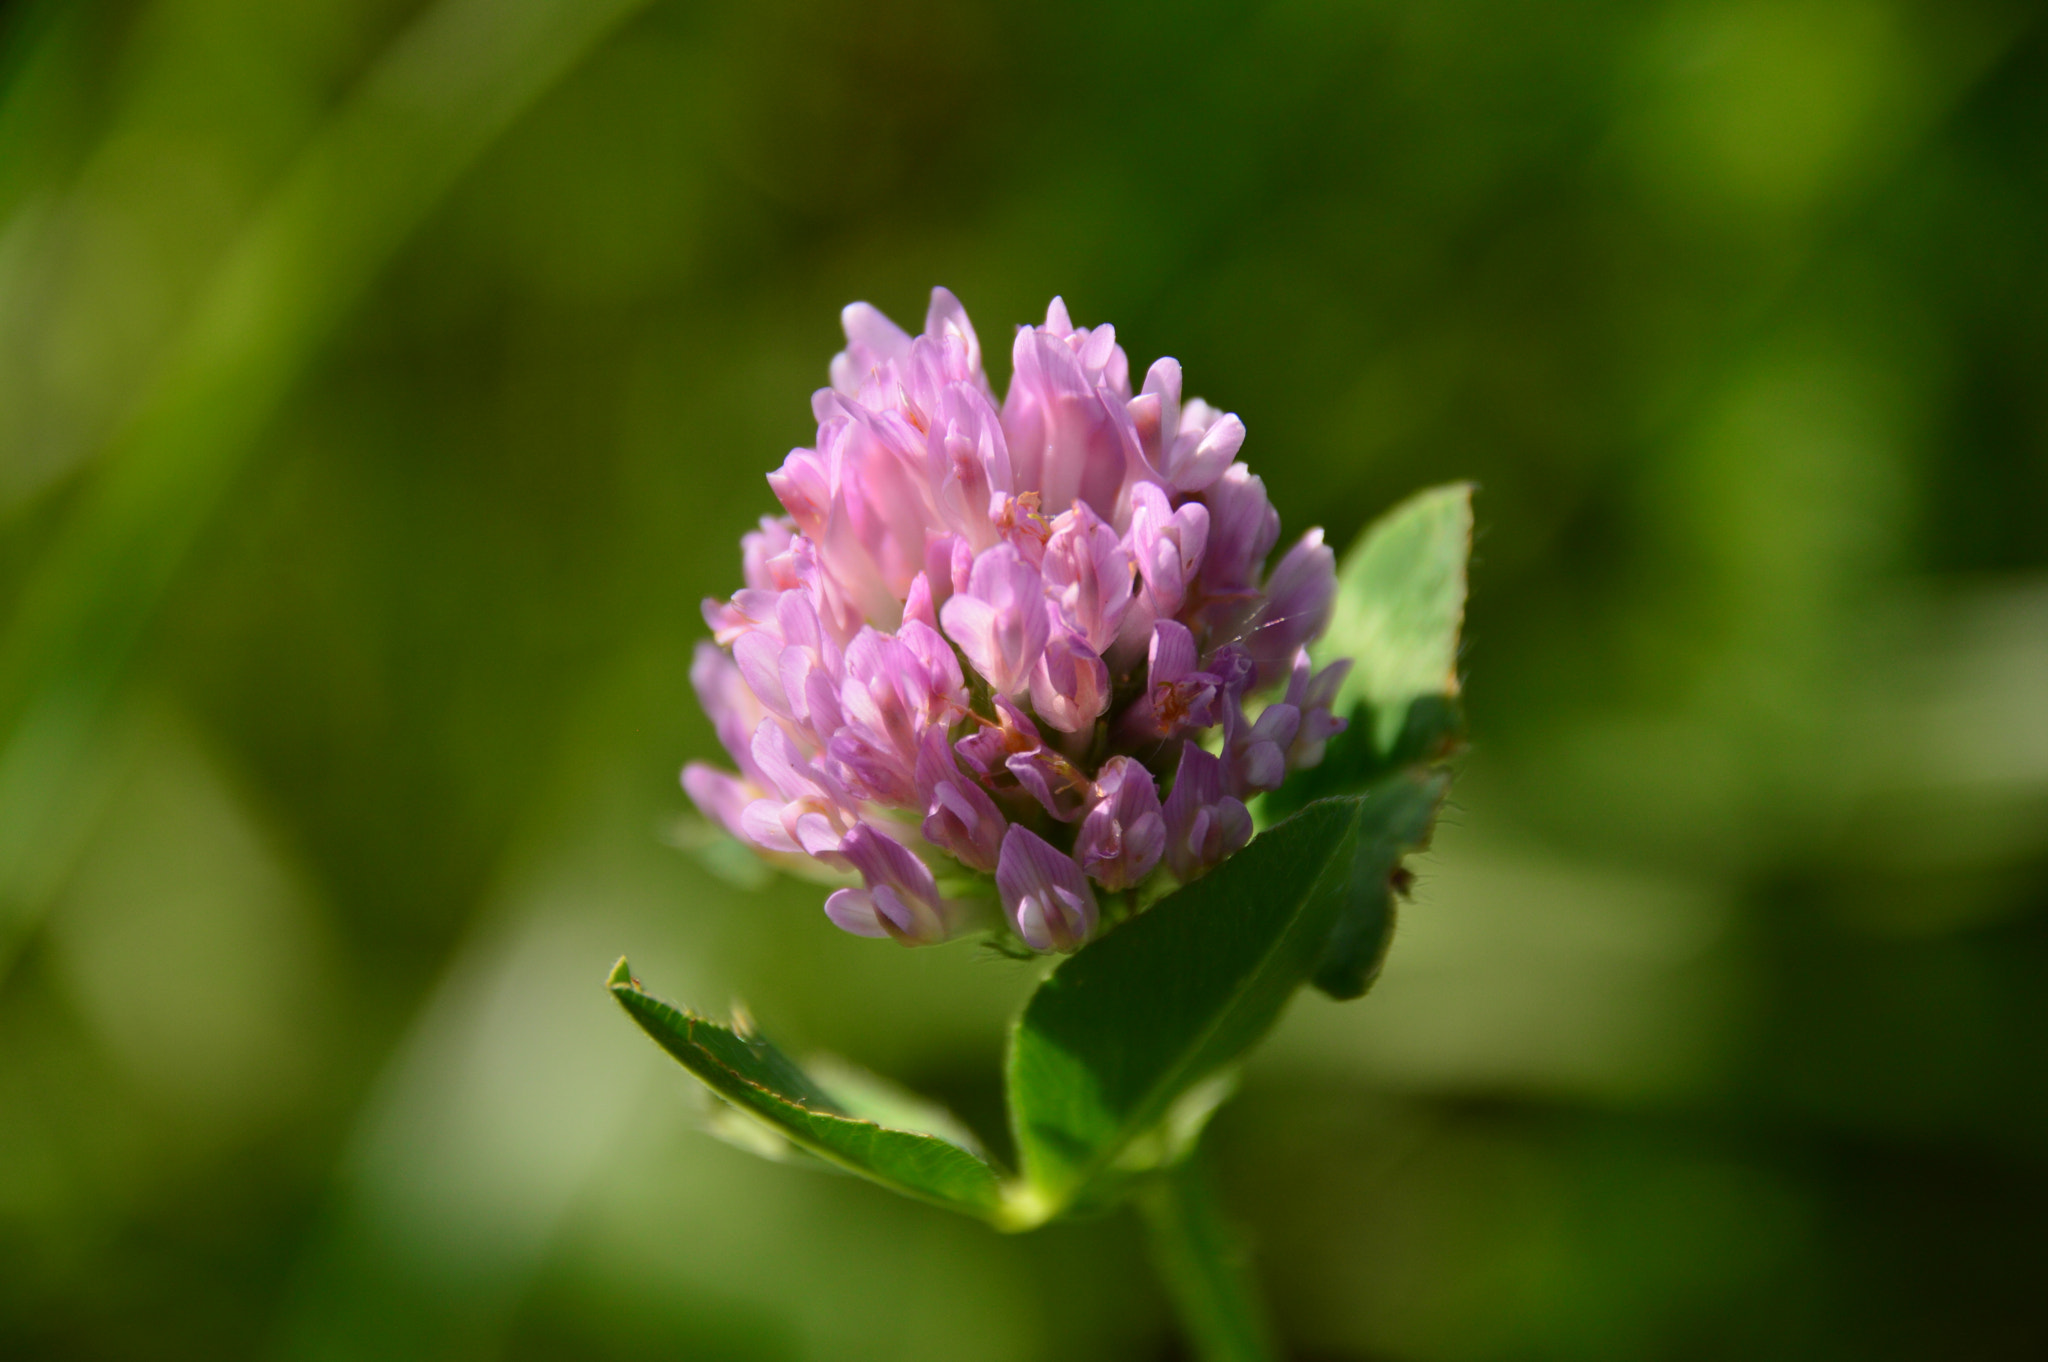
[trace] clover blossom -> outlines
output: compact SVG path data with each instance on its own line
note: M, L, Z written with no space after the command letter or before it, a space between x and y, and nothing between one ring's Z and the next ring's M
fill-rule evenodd
M1000 901L1010 929L1032 950L1075 950L1103 921L1096 893L1131 894L1154 876L1189 881L1246 844L1253 830L1246 801L1317 761L1345 721L1330 710L1350 661L1314 669L1307 650L1327 623L1335 593L1334 556L1312 529L1266 571L1280 528L1261 481L1236 457L1246 434L1241 419L1183 395L1179 363L1155 361L1136 394L1113 327L1076 328L1056 297L1042 325L1018 328L1010 388L998 407L968 315L949 291L935 288L923 333L914 338L866 303L843 310L846 344L812 403L819 434L767 479L785 511L742 538L744 589L704 605L714 641L699 644L691 680L737 772L691 763L682 782L703 813L772 861L817 864L846 878L824 909L846 931L922 945L975 926L974 899Z

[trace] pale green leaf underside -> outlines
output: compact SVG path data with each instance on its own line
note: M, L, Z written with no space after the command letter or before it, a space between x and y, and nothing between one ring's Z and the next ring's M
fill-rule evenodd
M1003 1220L1003 1182L997 1170L979 1156L940 1136L883 1125L849 1112L824 1086L764 1039L738 1034L732 1028L683 1011L643 993L622 959L609 980L611 992L627 1012L661 1047L725 1101L774 1128L794 1145L831 1163L904 1194L986 1219Z
M1091 1181L1108 1174L1132 1141L1149 1136L1184 1094L1243 1054L1268 1030L1293 992L1316 972L1336 922L1354 900L1382 897L1402 854L1426 838L1445 778L1412 770L1395 774L1364 794L1318 801L1261 835L1246 849L1062 963L1032 997L1013 1035L1007 1073L1012 1119L1030 1193L1046 1216L1085 1196Z
M1402 503L1365 530L1340 562L1337 600L1318 655L1325 658L1350 657L1355 661L1334 710L1347 714L1359 700L1371 704L1375 719L1375 744L1384 751L1401 733L1410 702L1421 696L1457 694L1456 660L1467 589L1467 566L1472 534L1471 483L1458 483L1424 491Z

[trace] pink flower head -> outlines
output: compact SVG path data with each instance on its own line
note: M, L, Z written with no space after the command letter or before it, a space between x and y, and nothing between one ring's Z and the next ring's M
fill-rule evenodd
M1060 299L1015 338L1011 387L999 402L983 370L981 343L958 300L941 288L914 336L864 302L842 312L847 342L811 403L818 434L768 477L782 510L742 536L742 589L703 608L713 639L699 647L691 682L737 772L691 762L683 785L702 811L772 860L810 859L861 881L830 896L826 913L848 931L923 944L963 929L968 907L939 896L938 879L980 873L1019 937L1037 950L1073 950L1097 929L1095 886L1118 893L1162 874L1188 880L1242 846L1252 831L1244 801L1315 761L1344 720L1331 713L1345 663L1314 670L1306 651L1329 618L1335 561L1314 530L1267 571L1280 526L1260 481L1239 461L1244 423L1183 393L1177 361L1154 362L1137 393L1112 326L1076 327ZM1158 780L1177 761L1170 793L1161 803Z

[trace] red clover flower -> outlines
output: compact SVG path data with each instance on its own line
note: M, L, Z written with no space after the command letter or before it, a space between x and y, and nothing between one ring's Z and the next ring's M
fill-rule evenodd
M1345 721L1329 710L1350 661L1313 669L1307 649L1327 624L1335 593L1334 556L1312 529L1266 572L1280 527L1261 480L1235 459L1246 435L1240 418L1181 395L1180 364L1158 359L1135 394L1113 327L1076 328L1056 297L1042 326L1018 328L1010 389L998 408L966 312L948 290L934 289L923 334L912 337L864 302L842 312L848 342L814 399L816 447L794 450L768 481L785 510L742 538L745 589L704 606L716 642L700 643L691 679L738 773L692 762L682 782L702 811L770 860L819 863L847 878L824 909L847 932L932 944L977 926L967 876L989 874L1011 930L1033 950L1073 951L1102 925L1097 893L1126 894L1158 875L1189 881L1245 845L1253 831L1246 801L1317 761Z

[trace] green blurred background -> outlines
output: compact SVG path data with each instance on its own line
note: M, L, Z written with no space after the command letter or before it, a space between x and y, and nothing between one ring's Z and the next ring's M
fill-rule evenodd
M737 584L737 535L772 504L761 476L804 441L843 302L863 297L914 324L934 282L962 296L1006 375L1008 331L1061 292L1084 325L1111 319L1138 366L1165 352L1252 431L1246 451L1294 531L1321 522L1341 541L1411 488L1470 475L1484 488L1466 659L1475 747L1378 991L1358 1005L1302 999L1213 1130L1218 1169L1297 1356L1324 1359L2041 1358L2048 1341L2048 33L2032 6L1988 0L1430 0L1254 5L683 4L668 0L18 0L0 9L0 1348L11 1358L1173 1358L1172 1328L1125 1219L1005 1238L850 1180L768 1165L699 1134L690 1084L615 1012L599 982L621 950L655 990L714 1008L737 996L788 1044L832 1050L942 1096L994 1134L1000 1035L1030 976L965 946L911 953L830 930L811 889L720 881L677 847L678 766L714 746L685 679L702 596Z

